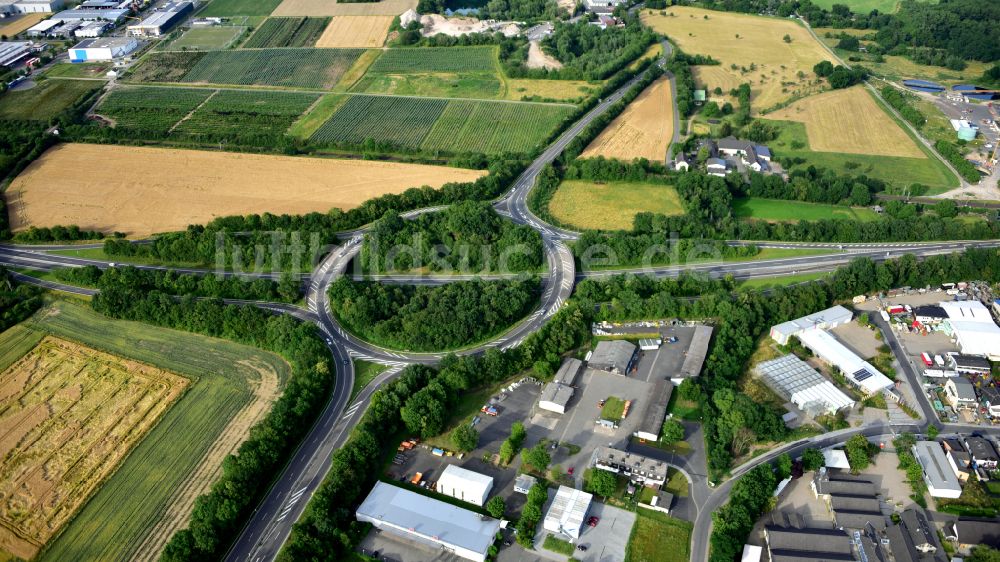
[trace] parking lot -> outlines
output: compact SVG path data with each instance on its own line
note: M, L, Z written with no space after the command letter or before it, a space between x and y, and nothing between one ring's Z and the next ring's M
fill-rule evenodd
M639 351L639 359L635 374L630 376L643 381L652 383L659 379L675 377L679 372L686 357L686 353L691 344L696 328L687 326L668 326L658 329L664 342L656 351ZM672 343L668 340L672 337L676 337L677 341Z

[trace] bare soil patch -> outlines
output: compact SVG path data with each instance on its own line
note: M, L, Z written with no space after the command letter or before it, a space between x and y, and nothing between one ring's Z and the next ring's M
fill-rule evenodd
M83 229L123 232L131 236L143 236L155 233L181 230L190 224L201 224L220 216L266 212L296 214L354 208L369 199L388 193L399 193L416 186L439 187L445 183L475 180L487 172L436 166L382 162L105 145L67 144L51 148L13 181L7 193L13 230L18 231L33 226L77 224Z
M562 68L562 63L552 56L544 52L538 41L530 41L527 63L527 68L540 68L556 70Z

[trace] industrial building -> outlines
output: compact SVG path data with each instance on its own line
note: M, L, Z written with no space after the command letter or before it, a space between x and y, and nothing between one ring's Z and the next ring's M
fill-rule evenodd
M712 334L714 329L710 326L698 325L695 328L691 343L687 351L679 373L670 379L676 384L680 384L684 378L695 377L699 375L707 355Z
M85 39L70 49L69 54L70 62L76 63L96 61L107 61L121 58L130 54L139 48L140 43L137 39L130 37L107 37L103 38Z
M437 550L443 550L469 560L484 562L501 524L500 520L485 517L477 513L382 482L378 482L356 512L356 520L370 523L378 529Z
M994 361L1000 361L1000 328L993 319L988 308L978 301L949 301L941 303L941 307L948 313L951 331L963 354L984 356Z
M769 386L783 398L790 401L809 415L834 414L841 409L853 407L855 402L809 365L794 355L789 354L757 365L754 370L764 381Z
M898 562L943 562L949 558L935 555L939 550L944 550L938 545L937 534L922 512L912 509L907 509L900 514L900 524L885 529L894 559Z
M666 482L668 469L667 463L641 455L618 450L608 447L596 447L592 455L592 463L594 467L628 477L635 484L654 487L662 486Z
M30 43L26 42L0 42L0 66L10 67L31 55L32 51Z
M578 359L572 358L565 359L560 367L554 375L553 382L568 386L574 386L584 363Z
M437 483L436 491L445 495L480 506L484 505L493 486L493 477L462 468L456 465L448 465L442 473Z
M855 561L850 539L844 530L830 529L787 527L768 524L763 528L770 562L808 562Z
M129 14L130 10L126 9L78 9L62 10L51 17L48 21L54 21L64 23L90 21L99 21L118 22L122 20Z
M918 441L913 447L912 452L922 467L924 475L924 479L928 486L928 491L932 497L958 498L962 491L961 486L951 467L942 447L936 441Z
M544 518L543 527L546 531L566 536L572 539L578 539L583 529L584 524L593 496L585 492L561 485L558 490Z
M947 356L955 370L959 374L965 374L986 375L991 373L991 365L989 361L983 357L970 355L957 354Z
M561 414L565 414L570 400L575 392L574 388L560 384L556 382L550 382L545 385L540 394L538 406L541 409Z
M641 439L657 441L661 432L667 409L673 390L673 383L664 379L660 379L654 384L652 393L648 400L641 420L637 429L634 434Z
M589 368L608 372L612 374L625 375L630 371L636 356L636 345L624 340L599 341L588 361Z
M870 526L879 531L886 529L886 519L882 512L876 488L872 482L864 479L821 468L815 475L811 487L817 497L825 500L828 508L834 515L838 527L850 529L863 529Z
M64 4L63 0L23 0L11 1L7 0L5 1L0 1L0 14L5 16L34 13L51 13L62 8Z
M786 345L792 336L797 336L805 330L827 330L852 321L853 315L851 311L842 306L838 305L797 319L773 326L770 331L771 338L781 345Z
M537 483L537 479L533 476L525 474L519 474L515 480L514 489L515 492L527 495L532 487Z
M847 381L867 396L888 390L893 388L894 383L869 363L861 358L826 331L819 329L801 331L798 336L803 345L823 360L839 369L844 375ZM896 400L896 394L887 391L886 395Z
M144 37L158 37L166 33L172 27L178 23L189 13L194 9L191 2L181 1L183 2L170 2L153 12L139 23L126 27L129 35Z

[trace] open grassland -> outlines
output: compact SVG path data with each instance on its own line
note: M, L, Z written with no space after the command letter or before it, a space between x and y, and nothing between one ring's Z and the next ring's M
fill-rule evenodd
M93 78L106 79L106 73L113 68L112 62L96 62L94 63L57 63L53 64L46 69L44 75L48 77L77 78Z
M421 185L436 187L448 182L471 181L486 173L482 171L422 165L381 162L104 145L62 144L47 151L12 182L7 193L13 230L60 224L77 224L83 229L124 232L137 237L159 232L183 230L188 224L202 224L220 216L268 212L295 214L352 208L371 198ZM109 168L117 171L112 175L105 173Z
M561 222L582 229L629 230L633 227L633 221L636 214L642 212L671 215L684 214L678 193L673 187L659 184L635 182L620 182L600 183L584 180L568 180L561 183L548 206L551 214Z
M148 365L120 358L54 337L47 337L0 374L0 546L6 550L25 559L33 557L71 518L180 395L189 383L187 379Z
M665 161L667 148L673 136L674 127L670 80L666 77L661 77L634 99L586 149L581 156L585 158L600 156L628 161L638 158L644 158L656 162Z
M192 28L186 31L169 45L171 49L199 50L200 51L226 48L233 44L245 31L247 27L237 26L212 26L214 27Z
M96 109L96 113L108 119L115 127L133 131L136 136L156 138L167 134L174 125L193 111L215 93L215 90L203 89L156 87L119 86L110 92Z
M924 158L897 157L813 151L810 147L805 124L787 121L768 121L781 129L777 139L768 143L775 156L784 160L794 162L789 169L803 169L811 165L822 168L828 168L839 174L857 175L862 174L885 181L898 191L917 183L928 187L931 194L942 192L958 185L958 180L939 160L928 155Z
M787 107L766 115L770 119L804 122L810 148L815 151L878 155L917 158L927 158L922 150L875 101L864 86L859 85L850 88L831 91L799 100Z
M814 5L830 10L834 4L839 4L848 6L852 12L867 15L873 10L877 10L881 13L893 13L899 9L900 0L812 0ZM935 2L938 0L917 0L925 2Z
M739 287L746 289L761 289L771 287L787 286L821 280L832 275L828 272L816 272L812 273L791 274L774 277L760 277L739 281Z
M276 355L226 341L134 323L112 320L93 312L86 306L58 300L17 327L0 334L0 350L23 345L19 342L47 334L81 344L129 361L140 362L184 376L192 382L180 399L169 409L37 560L48 562L72 560L143 560L157 557L165 540L152 541L151 530L170 522L174 527L186 525L195 497L214 482L224 456L233 451L246 436L250 421L260 408L268 409L289 374L289 366Z
M321 89L331 89L363 51L359 49L332 49L276 48L272 49L234 50L204 52L183 52L155 53L147 58L133 70L129 77L133 82L174 82L205 83Z
M386 50L369 66L367 72L352 88L354 92L435 97L496 98L504 96L504 85L498 73L497 51L495 47L452 47L448 48L406 48Z
M358 144L369 139L408 149L440 150L450 152L481 152L491 154L506 152L528 152L545 139L551 132L572 110L572 106L502 102L430 99L378 96L356 96L350 96L311 137L315 142Z
M314 46L321 48L379 48L384 44L394 17L389 15L349 16L334 16Z
M626 547L625 562L681 562L690 560L690 538L693 527L692 523L671 517L663 513L638 507L636 520Z
M24 31L50 16L50 13L31 13L16 15L3 19L0 25L0 35L12 38L16 35Z
M244 48L309 47L313 47L329 23L329 18L316 18L299 17L295 18L268 18L243 45Z
M62 112L83 96L104 85L99 81L70 80L66 79L48 79L36 83L34 87L25 90L21 89L7 92L0 96L0 118L5 119L46 121Z
M197 14L200 17L213 17L250 16L266 16L272 13L278 6L282 0L211 0L207 6Z
M846 219L864 221L872 221L881 220L881 216L870 209L863 207L853 207L795 201L778 200L759 198L734 199L733 210L735 216L741 218L761 220L772 222L796 222L800 220L811 221L825 219Z
M574 101L589 97L594 92L600 90L600 84L592 84L585 81L557 80L531 79L507 79L507 87L506 99L517 101L536 99L544 101Z
M339 3L332 0L283 0L271 15L278 16L387 16L395 17L410 9L416 9L418 0L382 0L377 2L355 3Z
M288 131L289 135L294 137L303 139L311 137L316 131L321 126L347 101L348 96L337 94L326 94L304 115L293 124Z
M267 146L278 142L294 121L316 102L320 94L281 92L219 90L187 118L177 124L173 131L173 135L182 135L196 140L209 141L239 138L257 146Z
M750 82L754 111L763 111L795 96L819 90L823 86L811 70L815 64L830 57L821 44L816 42L805 28L789 20L685 7L674 6L666 9L666 15L660 15L660 10L643 10L642 20L657 31L666 34L686 53L708 55L721 62L720 68L729 74L737 84ZM788 44L782 39L786 34L792 39ZM722 83L708 84L713 88ZM805 78L797 77L801 71Z

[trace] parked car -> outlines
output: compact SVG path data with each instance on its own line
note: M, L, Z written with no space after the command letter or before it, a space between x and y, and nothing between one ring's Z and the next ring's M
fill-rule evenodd
M567 472L569 475L573 475L574 473L574 467L570 467Z
M583 551L583 552L587 551L588 547L587 546L582 544L577 546L577 550Z
M591 516L587 521L587 525L591 527L595 527L597 526L599 522L599 518L595 516Z

